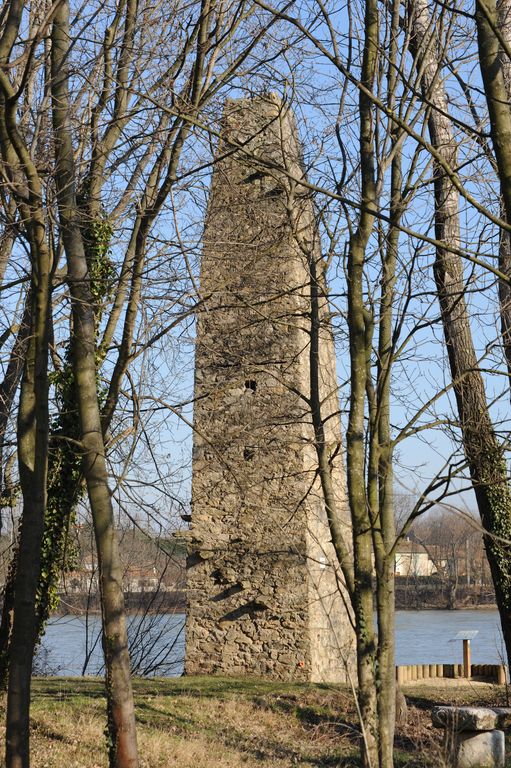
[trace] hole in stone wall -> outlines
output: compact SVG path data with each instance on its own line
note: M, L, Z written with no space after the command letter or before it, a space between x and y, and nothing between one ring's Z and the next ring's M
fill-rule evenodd
M257 385L255 380L246 380L245 383L245 389L255 392L257 387Z
M243 453L243 457L245 461L249 461L250 460L254 457L255 453L255 449L253 448L248 447L244 449Z

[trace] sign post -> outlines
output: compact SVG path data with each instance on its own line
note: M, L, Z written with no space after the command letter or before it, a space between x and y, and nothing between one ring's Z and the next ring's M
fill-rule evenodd
M478 630L461 630L448 642L453 642L459 640L463 640L463 677L467 679L471 679L471 650L470 641L478 634Z

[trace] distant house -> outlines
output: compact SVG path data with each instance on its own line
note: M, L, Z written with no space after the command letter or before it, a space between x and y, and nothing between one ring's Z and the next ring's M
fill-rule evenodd
M140 593L166 590L155 566L130 566L125 569L123 576L124 592ZM66 572L61 578L60 591L70 593L80 594L95 593L98 589L98 575L97 570L93 570L90 561L83 563L82 569Z
M98 572L86 566L81 569L66 572L61 575L59 591L69 594L94 594L98 589Z
M185 552L171 539L153 539L137 529L119 530L119 550L121 559L123 587L126 593L170 593L183 590L185 578ZM69 594L96 595L99 589L99 578L98 563L90 529L82 526L75 526L76 549L74 569L63 572L60 579L59 592Z
M155 566L129 566L124 573L123 582L125 591L137 593L150 592L165 588L162 584Z
M63 592L79 594L95 593L99 588L97 559L91 555L85 555L76 569L62 574L61 578L60 591Z
M395 559L395 575L405 577L430 576L438 572L438 570L427 549L416 541L404 540L398 547Z

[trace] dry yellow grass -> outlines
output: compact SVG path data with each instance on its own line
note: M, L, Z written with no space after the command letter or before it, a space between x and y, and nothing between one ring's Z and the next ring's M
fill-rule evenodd
M337 687L275 683L258 680L230 680L219 678L184 678L175 680L135 681L139 742L142 768L285 768L295 766L311 768L354 768L359 765L357 754L357 725L352 697L347 690ZM32 768L106 768L105 707L101 681L48 678L35 681L32 714ZM440 734L432 730L429 723L429 706L438 701L502 701L502 691L494 687L449 690L444 687L407 687L406 694L411 704L409 722L398 734L396 766L414 768L440 765ZM0 702L2 720L6 702L3 698Z

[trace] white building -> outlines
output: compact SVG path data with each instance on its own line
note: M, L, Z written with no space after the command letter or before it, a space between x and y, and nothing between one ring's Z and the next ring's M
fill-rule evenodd
M430 556L430 554L424 546L416 542L405 540L398 545L398 550L395 557L395 575L404 577L417 576L430 576L437 573L438 569Z

